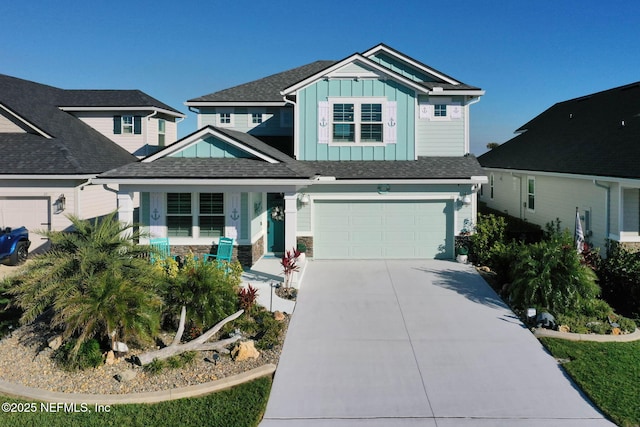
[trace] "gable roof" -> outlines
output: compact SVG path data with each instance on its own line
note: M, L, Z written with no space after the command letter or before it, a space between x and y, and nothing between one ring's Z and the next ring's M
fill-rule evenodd
M158 110L166 114L178 117L186 117L183 113L139 90L64 90L59 102L59 107L63 110L68 111L94 109L115 109Z
M26 133L0 133L0 149L3 159L3 165L0 174L23 175L93 175L136 160L134 156L100 133L67 112L62 111L59 107L68 95L66 90L0 74L0 113L20 124Z
M627 178L640 178L640 86L640 82L630 84L558 103L557 103L518 129L519 135L479 157L482 167L494 168Z
M337 61L331 61L321 60L250 82L216 92L196 98L190 99L185 104L189 106L196 106L204 104L209 105L212 103L226 103L237 104L238 102L271 103L284 104L283 98L280 92L291 85L334 64Z
M407 56L383 44L379 44L363 53L355 53L341 60L321 60L263 78L196 98L188 100L185 105L196 107L202 106L247 105L284 105L283 94L287 94L306 84L324 76L325 74L354 61L358 61L373 69L414 88L420 92L444 95L452 93L479 95L485 94L481 89L458 81L449 76ZM435 80L431 82L421 82L412 80L370 59L369 57L382 50L422 72L435 76Z

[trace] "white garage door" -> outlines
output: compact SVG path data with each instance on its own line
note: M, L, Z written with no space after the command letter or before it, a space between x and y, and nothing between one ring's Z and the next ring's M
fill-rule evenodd
M44 236L36 234L36 230L50 230L50 219L49 198L0 198L0 228L10 227L15 228L22 226L26 226L29 231L31 245L28 251L32 252L45 247L48 241Z
M314 204L314 259L368 259L453 258L453 220L452 201L351 201L317 200Z

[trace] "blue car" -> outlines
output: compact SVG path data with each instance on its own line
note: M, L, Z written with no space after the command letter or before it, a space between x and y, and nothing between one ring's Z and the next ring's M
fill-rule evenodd
M28 251L30 244L28 231L25 227L21 227L13 229L9 227L0 230L0 263L11 265L18 265L24 263L28 256Z

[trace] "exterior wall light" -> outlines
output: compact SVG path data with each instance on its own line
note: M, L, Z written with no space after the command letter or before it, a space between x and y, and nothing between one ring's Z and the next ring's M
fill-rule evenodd
M304 205L305 205L309 204L311 200L309 195L305 193L302 193L300 196L300 202Z
M64 195L65 194L61 194L54 203L56 207L56 213L60 213L64 211L66 208L66 199Z

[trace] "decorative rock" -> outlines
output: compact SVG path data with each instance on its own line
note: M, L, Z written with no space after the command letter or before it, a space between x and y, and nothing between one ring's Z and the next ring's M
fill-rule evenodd
M122 383L128 382L134 379L137 375L136 371L130 370L126 370L119 373L114 376L116 380Z
M555 319L551 314L546 312L541 312L543 313L539 313L536 317L536 327L541 328L550 329L554 329L556 328L556 324Z
M558 329L561 332L567 333L570 332L570 327L567 325L560 325Z
M127 353L129 350L128 346L125 343L121 342L114 342L112 346L112 350L116 352L123 353Z
M249 341L241 342L237 344L234 348L231 353L232 358L236 361L241 361L246 360L250 358L257 359L260 355L259 351L255 348L254 341L250 340Z
M108 351L106 354L105 360L105 364L108 365L113 365L115 362L115 355L113 351Z
M48 346L53 350L57 350L62 344L62 336L60 335L56 335L48 341Z
M280 311L275 311L273 315L274 319L278 321L284 321L285 319L285 315Z

